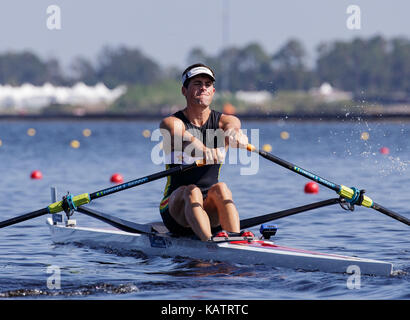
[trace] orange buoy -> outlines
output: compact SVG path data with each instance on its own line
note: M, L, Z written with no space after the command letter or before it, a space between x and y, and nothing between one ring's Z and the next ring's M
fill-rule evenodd
M36 130L33 128L29 128L27 131L27 135L32 136L34 136L36 134Z
M313 182L308 182L305 186L304 191L305 193L316 194L319 192L319 185L317 183Z
M117 173L116 173L112 175L110 181L114 183L121 183L123 182L123 178L121 174Z
M263 151L267 152L271 152L272 150L272 146L269 144L264 144L262 148Z
M236 109L233 105L229 103L225 103L223 107L223 113L230 115L234 115L236 113Z
M385 155L389 154L390 151L389 148L385 147L382 147L380 150L379 149L380 153Z
M282 131L280 134L281 139L285 140L289 139L289 135L290 136L288 132L286 131Z
M37 170L35 170L31 172L31 179L42 179L43 176L42 175L41 171Z
M80 142L77 140L73 140L70 142L70 146L75 149L78 149L80 146Z
M150 130L146 129L142 132L142 134L145 138L149 138L151 135L151 134Z
M86 128L86 129L83 130L82 133L84 137L89 137L91 134L91 130Z

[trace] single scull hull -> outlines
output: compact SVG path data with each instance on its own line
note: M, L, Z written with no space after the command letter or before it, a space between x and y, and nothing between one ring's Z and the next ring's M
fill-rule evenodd
M182 237L173 237L167 234L156 233L152 234L139 234L126 232L115 229L103 229L80 227L67 227L63 225L53 225L51 217L46 221L50 228L53 241L57 243L79 243L90 246L107 247L114 249L140 251L147 255L166 256L174 257L179 256L206 260L223 261L242 264L259 264L310 271L318 271L344 273L349 266L359 266L361 274L389 276L392 271L392 264L380 261L332 254L320 253L276 245L272 241L262 240L245 240L221 242L204 242Z

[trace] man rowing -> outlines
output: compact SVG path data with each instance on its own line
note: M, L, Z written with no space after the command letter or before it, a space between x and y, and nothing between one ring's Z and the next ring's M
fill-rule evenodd
M164 224L172 233L182 235L190 235L194 234L203 241L211 239L216 227L220 226L224 231L239 233L240 229L239 215L232 198L232 193L226 184L219 181L219 174L228 146L237 147L246 147L248 140L247 136L242 133L240 120L236 116L223 114L211 109L211 105L215 92L215 75L211 68L202 64L195 64L188 67L182 74L182 93L187 101L185 108L162 120L160 127L163 132L164 140L164 150L168 159L166 167L171 167L177 163L188 163L199 158L206 160L207 165L198 167L178 175L169 176L160 206L160 211Z

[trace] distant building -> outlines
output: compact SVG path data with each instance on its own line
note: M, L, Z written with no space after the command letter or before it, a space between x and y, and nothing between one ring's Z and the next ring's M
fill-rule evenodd
M262 104L271 100L272 98L272 94L267 91L240 91L236 92L235 97L239 100L243 101L250 104Z
M354 95L350 92L343 91L333 88L329 83L325 82L318 88L313 88L309 90L310 95L317 98L324 100L326 102L332 102L348 100L352 100Z

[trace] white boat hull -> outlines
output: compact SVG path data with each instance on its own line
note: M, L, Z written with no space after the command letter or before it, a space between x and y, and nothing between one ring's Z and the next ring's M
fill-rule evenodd
M126 232L115 229L103 229L80 227L67 227L63 225L54 225L51 218L47 218L47 223L50 227L52 238L55 243L79 243L90 246L107 247L114 249L140 251L147 255L164 256L174 257L179 256L206 260L223 261L242 264L259 264L310 271L317 271L343 273L347 272L347 268L352 265L359 267L361 274L389 276L392 271L393 264L381 261L331 254L320 253L276 245L271 241L261 240L218 242L206 242L180 237L173 237L167 234L139 234Z

